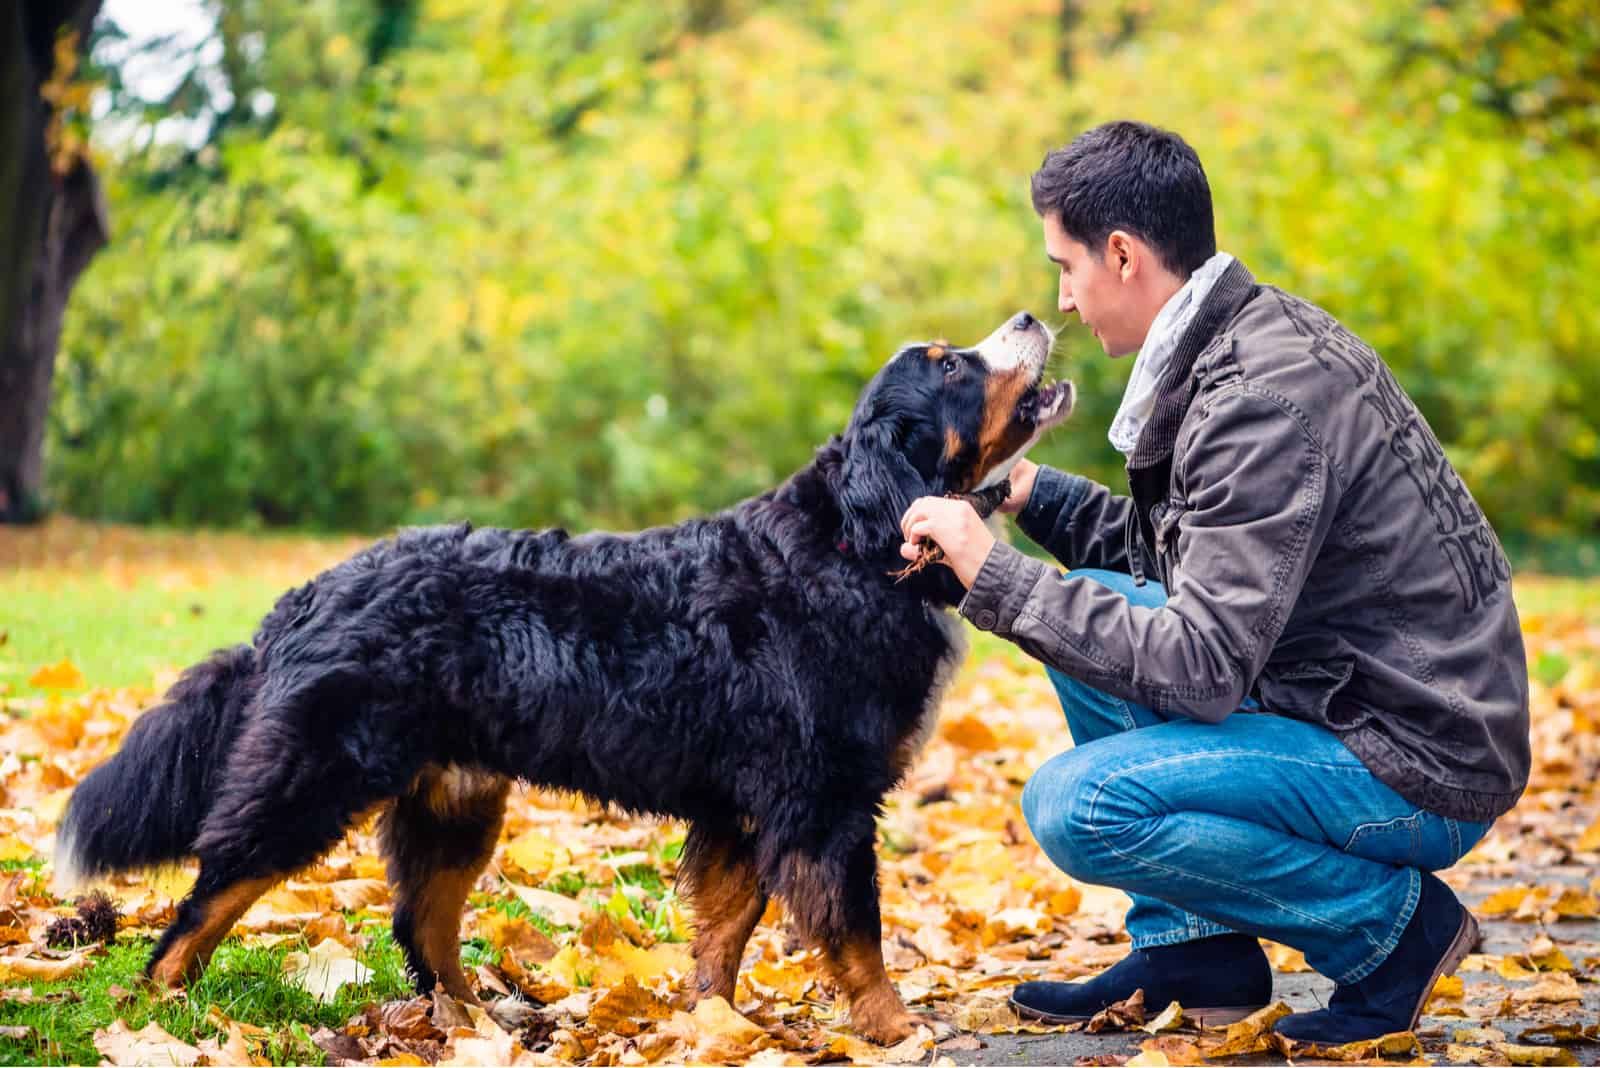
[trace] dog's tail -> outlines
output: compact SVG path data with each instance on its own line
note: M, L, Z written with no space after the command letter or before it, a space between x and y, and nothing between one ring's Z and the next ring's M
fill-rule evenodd
M256 688L254 651L247 644L217 651L211 658L187 670L171 688L162 705L141 715L129 730L120 750L77 785L58 831L53 880L62 891L90 878L115 872L154 867L189 856L202 823L212 803L229 752L239 732L245 709Z

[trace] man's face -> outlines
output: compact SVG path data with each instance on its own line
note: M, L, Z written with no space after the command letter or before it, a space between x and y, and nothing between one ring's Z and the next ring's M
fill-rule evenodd
M1136 351L1142 344L1148 322L1135 322L1130 305L1131 292L1122 275L1123 264L1115 246L1117 235L1111 237L1098 257L1088 247L1067 235L1056 217L1046 215L1042 222L1047 255L1060 269L1058 308L1064 314L1077 313L1084 325L1090 328L1108 355L1115 357Z

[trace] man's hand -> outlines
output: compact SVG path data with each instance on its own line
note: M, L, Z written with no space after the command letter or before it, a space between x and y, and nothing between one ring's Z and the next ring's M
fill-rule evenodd
M970 504L964 500L927 496L915 500L902 516L901 525L905 541L900 550L902 556L910 561L918 557L917 541L922 538L929 538L943 550L942 562L951 568L963 586L970 587L994 545L996 539Z
M1031 495L1039 465L1023 457L1013 468L1009 476L1011 487L1011 494L998 507L998 511L1007 514L1016 514L1025 507Z

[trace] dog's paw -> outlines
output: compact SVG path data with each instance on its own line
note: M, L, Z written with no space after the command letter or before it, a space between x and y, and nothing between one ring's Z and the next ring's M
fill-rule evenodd
M896 1045L912 1035L919 1026L926 1023L925 1019L902 1009L898 1014L870 1015L863 1019L860 1014L853 1014L852 1023L861 1035L872 1042L885 1046Z

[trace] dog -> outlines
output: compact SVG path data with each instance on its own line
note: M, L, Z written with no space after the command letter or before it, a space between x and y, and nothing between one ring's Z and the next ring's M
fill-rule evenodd
M916 1025L883 968L874 818L933 727L941 691L966 652L953 606L964 592L947 567L930 567L899 579L900 516L917 495L976 491L999 483L1027 448L1072 411L1072 384L1042 381L1052 333L1024 311L972 348L920 343L901 348L865 386L847 426L779 487L715 515L631 534L475 529L468 524L403 530L281 596L249 644L219 651L181 676L158 706L135 721L117 755L87 776L73 793L57 839L58 884L198 857L198 877L154 951L146 975L167 987L193 979L245 909L274 884L315 861L367 814L381 810L379 833L395 903L392 928L418 988L476 1001L460 966L459 923L468 892L493 853L511 783L524 781L688 823L679 881L695 917L693 997L732 997L744 946L773 894L848 1001L855 1030L882 1044L902 1040Z

